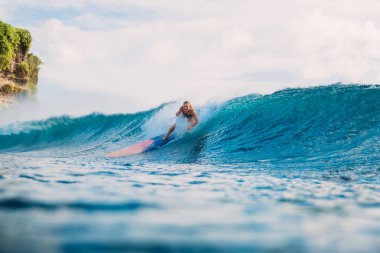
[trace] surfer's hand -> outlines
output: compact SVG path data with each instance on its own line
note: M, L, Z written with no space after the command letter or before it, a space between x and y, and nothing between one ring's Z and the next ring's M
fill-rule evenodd
M187 130L188 128L189 132L192 128L192 126L188 126Z

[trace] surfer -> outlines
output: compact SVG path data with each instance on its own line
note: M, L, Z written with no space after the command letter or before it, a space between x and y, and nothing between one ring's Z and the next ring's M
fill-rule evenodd
M188 124L189 124L187 129L190 130L195 126L198 124L198 118L194 109L189 101L185 101L183 104L176 113L176 115L177 117L181 115L187 120ZM166 140L173 131L175 130L176 124L173 124L166 134L163 138L163 140Z

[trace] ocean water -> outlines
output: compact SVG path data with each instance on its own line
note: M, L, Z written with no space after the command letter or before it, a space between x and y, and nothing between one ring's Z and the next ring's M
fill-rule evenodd
M310 88L282 90L269 95L252 94L217 103L210 103L196 109L201 122L192 131L181 135L163 147L143 154L114 159L106 158L106 153L163 133L173 123L167 115L174 115L176 106L170 103L141 113L105 115L96 113L75 118L64 115L43 120L0 125L0 252L225 252L380 252L380 86L350 85L333 85Z

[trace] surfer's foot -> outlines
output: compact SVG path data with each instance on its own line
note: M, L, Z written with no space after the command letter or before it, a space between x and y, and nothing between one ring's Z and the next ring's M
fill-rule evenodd
M161 139L164 140L165 140L169 137L167 136L165 136Z

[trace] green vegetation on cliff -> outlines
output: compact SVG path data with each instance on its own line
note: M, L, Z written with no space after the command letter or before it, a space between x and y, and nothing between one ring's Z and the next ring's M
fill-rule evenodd
M11 96L19 94L29 94L35 92L38 79L39 66L42 62L38 57L32 54L28 53L31 47L32 39L30 32L28 30L14 27L4 22L0 21L0 101L2 96Z
M31 46L32 38L30 32L27 30L19 28L16 28L10 25L0 21L0 70L7 68L13 59L17 56L17 52L20 51L21 55L25 55L29 50Z
M32 54L28 54L27 60L29 71L29 83L36 85L38 81L39 66L42 64L42 61L36 56Z

